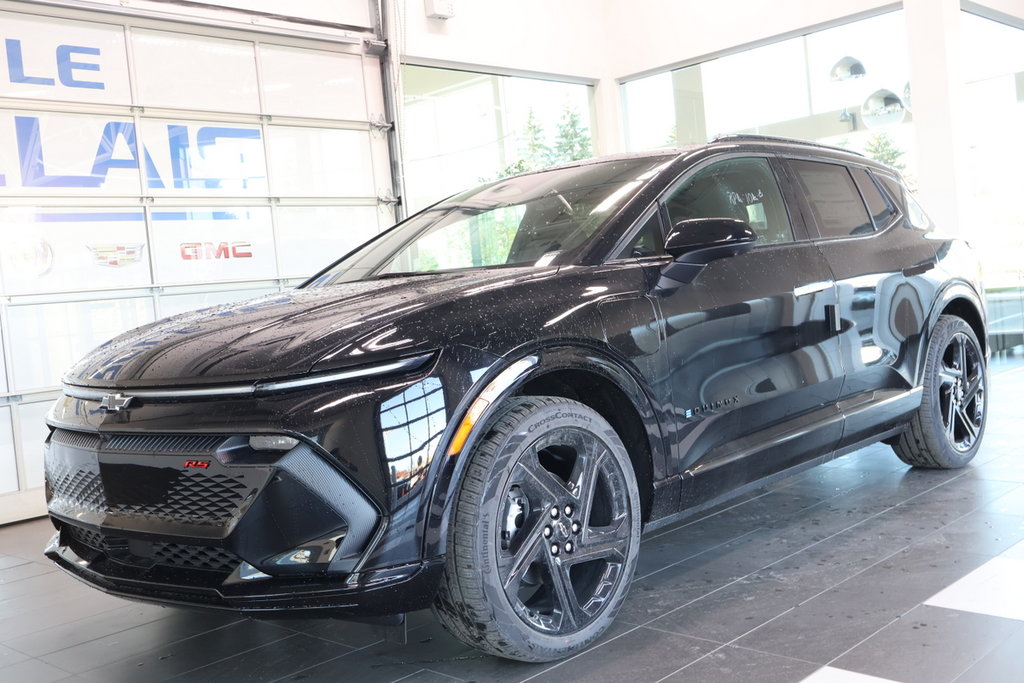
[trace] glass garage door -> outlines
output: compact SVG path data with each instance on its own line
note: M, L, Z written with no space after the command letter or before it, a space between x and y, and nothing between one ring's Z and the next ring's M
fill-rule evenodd
M378 59L363 53L361 34L343 31L317 39L181 25L150 19L70 12L60 17L0 10L0 328L0 523L43 513L41 447L45 434L44 415L57 395L61 373L84 352L121 331L177 312L274 291L293 285L393 222L391 204L377 198L392 196L387 141L374 122L385 120Z

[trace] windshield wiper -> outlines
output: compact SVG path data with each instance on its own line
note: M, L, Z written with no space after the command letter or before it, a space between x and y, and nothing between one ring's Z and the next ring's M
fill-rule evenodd
M399 272L379 273L368 279L391 279L401 277L410 277L431 275L435 275L445 271L435 270L437 271L419 271Z

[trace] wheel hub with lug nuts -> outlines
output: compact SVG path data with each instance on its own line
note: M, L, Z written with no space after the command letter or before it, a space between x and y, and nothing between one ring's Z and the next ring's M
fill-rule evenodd
M543 528L542 532L543 538L555 540L550 545L550 552L552 556L558 556L563 552L568 554L573 552L577 546L571 538L580 534L583 526L577 521L571 519L575 511L572 505L566 504L560 509L558 505L552 506L549 512L552 521Z

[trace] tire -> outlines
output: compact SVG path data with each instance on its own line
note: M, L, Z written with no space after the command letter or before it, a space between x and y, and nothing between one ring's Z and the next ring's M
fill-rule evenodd
M483 438L470 454L471 461L458 489L449 535L445 572L433 609L440 622L463 642L491 654L522 661L543 662L564 658L587 647L610 626L627 592L635 568L641 526L639 496L630 458L616 432L597 412L574 400L552 397L521 397L508 400L486 426Z
M939 319L932 333L925 360L922 404L906 429L892 447L902 461L915 467L949 469L961 468L968 464L980 447L987 418L987 363L979 342L972 328L963 319L943 314Z

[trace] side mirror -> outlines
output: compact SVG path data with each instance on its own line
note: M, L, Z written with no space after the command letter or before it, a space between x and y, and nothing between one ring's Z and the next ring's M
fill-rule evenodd
M675 258L663 271L658 286L663 289L670 289L693 281L703 268L712 261L745 253L752 248L757 238L749 224L741 220L729 218L697 218L677 222L666 239L665 250Z

